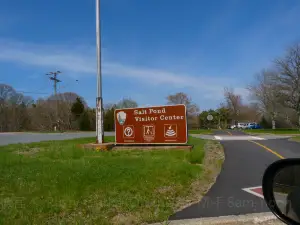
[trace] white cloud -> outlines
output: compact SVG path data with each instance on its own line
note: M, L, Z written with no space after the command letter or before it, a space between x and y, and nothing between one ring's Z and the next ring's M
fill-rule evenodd
M75 76L86 76L90 75L94 76L96 72L96 67L95 50L93 47L79 46L58 46L40 45L4 40L0 40L0 61L10 62L30 66L42 67L61 70L65 72L66 75ZM124 65L120 63L108 61L107 62L104 57L102 71L104 76L114 76L123 77L134 80L145 85L168 85L168 87L181 88L190 88L197 92L202 94L201 97L219 101L223 96L223 87L232 85L236 82L227 78L218 78L207 75L192 76L189 74L178 74L173 72L161 70Z

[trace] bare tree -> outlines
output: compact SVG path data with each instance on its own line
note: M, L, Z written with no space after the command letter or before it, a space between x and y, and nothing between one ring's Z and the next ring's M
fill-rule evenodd
M182 92L178 92L180 93L175 93L177 94L167 96L167 104L172 104L170 105L179 104L183 104L186 106L188 119L188 124L190 127L194 127L199 126L199 121L198 117L200 109L199 108L195 103L193 103L191 98L186 94Z
M0 84L0 98L3 102L4 101L8 102L13 96L17 94L15 90L10 86L5 84Z
M0 131L15 131L28 130L47 131L52 130L57 125L59 120L59 125L62 130L74 130L79 129L78 123L74 123L74 120L71 109L73 104L77 98L80 98L85 108L86 117L85 117L92 126L86 126L94 129L95 125L95 110L89 109L83 98L72 92L61 93L44 99L39 99L34 102L32 98L19 93L11 86L4 84L0 84Z
M169 95L167 98L167 104L172 104L170 105L177 104L183 104L185 105L187 109L187 113L190 115L196 115L198 114L200 110L198 106L194 103L193 103L191 98L186 94L182 92L180 92L173 95Z
M23 94L19 93L12 87L8 85L4 84L0 84L0 100L7 103L20 105L21 104L25 104L26 106L31 104L34 102L32 98L28 96L24 96Z
M123 99L119 101L116 105L116 108L120 109L121 108L134 108L138 107L138 106L137 102L129 98L123 98Z
M260 110L263 114L271 118L272 124L272 128L275 129L276 127L276 119L279 115L283 109L282 101L283 101L281 93L281 85L279 85L277 80L278 72L274 70L263 70L255 76L255 83L250 85L248 89L251 94L252 99L257 103Z
M284 100L284 104L288 107L295 110L298 116L298 125L300 129L300 44L297 44L289 48L285 57L274 60L279 72L277 78L278 85L280 85L280 93Z
M227 107L230 111L230 115L233 120L236 125L237 120L240 118L240 114L242 105L242 97L239 95L234 93L234 92L233 88L224 88L224 94L226 105L226 109Z
M31 97L24 96L23 94L17 93L15 89L8 85L4 84L0 84L0 131L19 131L24 128L25 122L29 124L29 119L27 114L26 107L32 105L33 101Z
M55 113L51 116L54 116L54 119L51 118L52 124L53 127L57 127L62 130L78 129L78 127L72 121L72 115L71 108L74 102L75 102L78 97L82 102L85 108L87 108L87 104L83 98L77 94L73 92L63 92L65 93L60 93L56 95L53 95L47 98L47 102L46 107L51 107L51 111Z
M107 103L103 105L105 106L103 107L105 111L110 110L112 108L116 108L116 104L111 103Z
M83 97L82 97L77 94L73 92L63 92L65 93L60 93L56 95L52 95L47 98L49 100L55 100L62 101L67 103L72 104L76 101L77 98L81 98L80 99L86 108L87 106L87 104Z

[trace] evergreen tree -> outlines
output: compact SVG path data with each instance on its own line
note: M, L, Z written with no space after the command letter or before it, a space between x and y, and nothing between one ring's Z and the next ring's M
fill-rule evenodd
M107 131L113 131L114 129L114 114L115 108L113 107L111 108L106 110L104 114L104 130Z
M266 116L262 116L260 123L261 127L265 129L267 128L271 128L271 124L269 123L265 117Z
M91 127L89 115L87 111L84 111L81 115L79 119L79 127L81 131L87 131L91 130Z
M82 101L79 97L77 97L75 102L72 104L71 111L76 121L84 112L84 108L85 109L84 105Z

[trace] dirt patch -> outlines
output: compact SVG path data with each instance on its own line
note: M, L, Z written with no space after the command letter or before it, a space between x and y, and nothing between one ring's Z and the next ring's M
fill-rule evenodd
M115 216L112 219L112 224L119 225L130 225L138 223L136 222L138 221L136 217L130 214L119 214Z
M111 149L115 151L126 150L175 150L191 150L193 146L189 145L168 145L170 146L162 145L151 146L141 145L138 145L134 146L116 146Z
M157 192L161 194L165 194L170 193L172 192L174 188L170 186L166 186L162 187L158 187L160 188L156 189L156 193Z
M188 225L186 224L193 225L246 225L251 225L255 224L266 225L281 225L285 224L275 217L272 213L268 212L266 213L256 213L241 215L235 215L227 216L213 217L193 219L177 220L169 221L168 224L171 225ZM150 225L161 225L161 223L154 223Z
M216 141L208 140L204 148L205 152L204 160L202 165L200 165L203 169L202 175L199 179L192 183L191 188L191 192L188 198L182 199L179 200L176 208L178 212L179 211L195 203L199 202L212 186L215 183L216 179L221 171L222 167L225 157L222 145Z
M33 155L38 153L43 149L36 147L32 148L28 147L23 147L25 148L19 149L20 150L16 151L16 154L23 155Z

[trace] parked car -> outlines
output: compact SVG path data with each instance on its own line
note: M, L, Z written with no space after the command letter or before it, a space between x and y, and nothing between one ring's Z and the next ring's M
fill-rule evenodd
M231 124L230 129L235 129L236 127L236 125L232 125Z
M249 123L247 127L247 129L261 129L261 126L259 124L255 123Z
M246 129L248 127L248 123L238 123L237 128L242 129Z
M230 129L246 129L248 127L248 123L237 123L237 125L232 125L231 124Z

